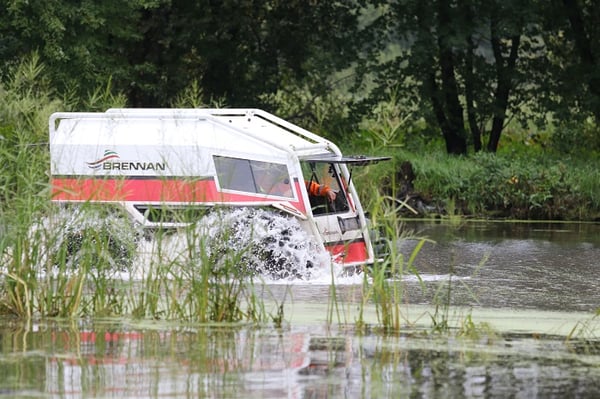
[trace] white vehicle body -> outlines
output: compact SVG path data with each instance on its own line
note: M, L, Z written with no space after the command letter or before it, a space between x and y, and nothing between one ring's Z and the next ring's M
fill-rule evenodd
M364 213L352 181L348 165L361 165L389 158L344 157L334 143L266 112L256 109L111 109L102 113L55 113L49 119L52 201L60 203L98 202L119 204L125 208L134 220L146 227L155 228L179 227L180 222L153 218L152 210L165 208L256 207L270 208L297 217L303 226L332 256L335 261L351 267L374 262L374 254ZM312 180L326 184L338 193L334 204L309 197L306 184Z

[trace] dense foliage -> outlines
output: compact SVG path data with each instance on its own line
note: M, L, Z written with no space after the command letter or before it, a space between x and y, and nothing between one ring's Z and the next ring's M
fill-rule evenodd
M222 99L229 105L242 106L259 105L259 95L272 93L290 81L302 81L316 69L322 77L352 61L346 55L346 48L352 47L352 41L345 39L346 31L353 32L356 19L351 9L343 3L292 1L246 1L116 0L101 2L69 2L57 0L39 2L3 1L0 6L5 12L0 17L0 58L4 69L34 51L38 51L58 90L75 90L82 96L112 79L115 90L126 94L129 106L169 106L179 93L194 82L199 82L205 100Z
M384 201L403 216L413 218L472 218L537 220L600 221L600 161L596 158L579 158L558 153L550 147L515 143L495 154L481 152L468 157L457 157L446 154L442 151L416 152L399 149L389 152L393 157L392 161L356 171L354 179L367 208L377 209ZM377 153L385 152L381 147ZM411 170L406 172L407 164Z
M442 136L448 153L465 154L470 147L495 152L508 122L516 119L527 128L568 125L569 130L591 117L595 126L600 114L600 88L599 47L600 5L592 0L510 1L486 0L346 0L337 2L260 0L224 1L147 0L90 2L0 0L0 73L5 81L14 65L37 53L56 92L82 99L110 82L112 91L126 96L128 106L162 107L206 104L237 107L262 107L309 128L339 138L350 138L359 123L392 97L399 101L408 118L406 129L424 120L429 137ZM188 94L188 103L182 103L182 92ZM87 108L85 104L70 104L78 109ZM577 143L586 148L589 142Z

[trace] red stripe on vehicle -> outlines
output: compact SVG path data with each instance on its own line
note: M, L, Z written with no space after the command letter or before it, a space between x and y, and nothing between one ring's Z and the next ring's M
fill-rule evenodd
M151 202L156 201L179 202L211 202L221 198L222 194L218 195L213 181L208 180L192 181L187 181L168 179L91 179L69 178L55 178L51 180L53 200L76 201L128 201Z
M52 193L52 201L94 201L117 202L125 201L136 202L221 203L252 202L260 203L262 202L287 201L302 213L306 213L306 208L301 196L298 202L292 198L284 200L275 200L271 197L260 194L255 195L239 193L219 192L213 179L195 180L133 178L123 179L102 179L92 178L88 179L68 177L64 178L55 178L51 179ZM295 185L298 194L301 187L296 180Z
M336 261L344 263L362 262L366 262L369 258L367 249L364 241L360 240L344 244L329 245L325 245L326 250L331 254Z

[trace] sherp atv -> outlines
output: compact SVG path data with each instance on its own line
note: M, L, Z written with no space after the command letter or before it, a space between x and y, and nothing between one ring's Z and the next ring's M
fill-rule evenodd
M49 119L50 139L52 201L61 204L112 204L124 209L133 222L147 230L179 228L216 210L246 208L265 211L297 220L298 225L318 248L326 250L333 261L351 269L373 263L375 258L367 221L351 177L351 168L390 159L385 157L344 156L334 143L291 123L258 109L110 109L102 113L61 112L53 114ZM318 192L334 191L334 196L322 195ZM316 191L309 188L315 184L322 189Z

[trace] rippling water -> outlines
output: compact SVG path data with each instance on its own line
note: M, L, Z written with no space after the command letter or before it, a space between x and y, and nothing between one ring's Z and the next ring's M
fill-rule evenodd
M2 347L0 358L0 397L17 397L85 398L89 397L150 398L195 397L228 398L376 398L386 397L463 398L498 397L534 398L594 397L600 393L600 352L593 346L568 346L561 338L513 335L467 340L449 339L445 336L423 335L417 331L396 336L385 336L377 334L357 335L352 329L326 328L321 324L296 325L283 329L224 326L177 326L158 323L116 323L96 321L77 325L40 323L32 326L16 326L10 331L5 324L0 340Z
M496 223L478 223L472 222L456 226L428 223L415 223L407 226L417 234L431 238L437 243L425 245L418 258L417 269L422 276L445 274L451 274L464 279L461 283L470 289L469 293L458 284L453 292L453 303L457 305L479 305L489 307L503 307L565 311L593 311L600 308L600 280L596 277L600 269L600 227L596 224ZM431 296L412 289L412 299L417 302L427 302ZM411 242L402 243L404 249L410 249Z

